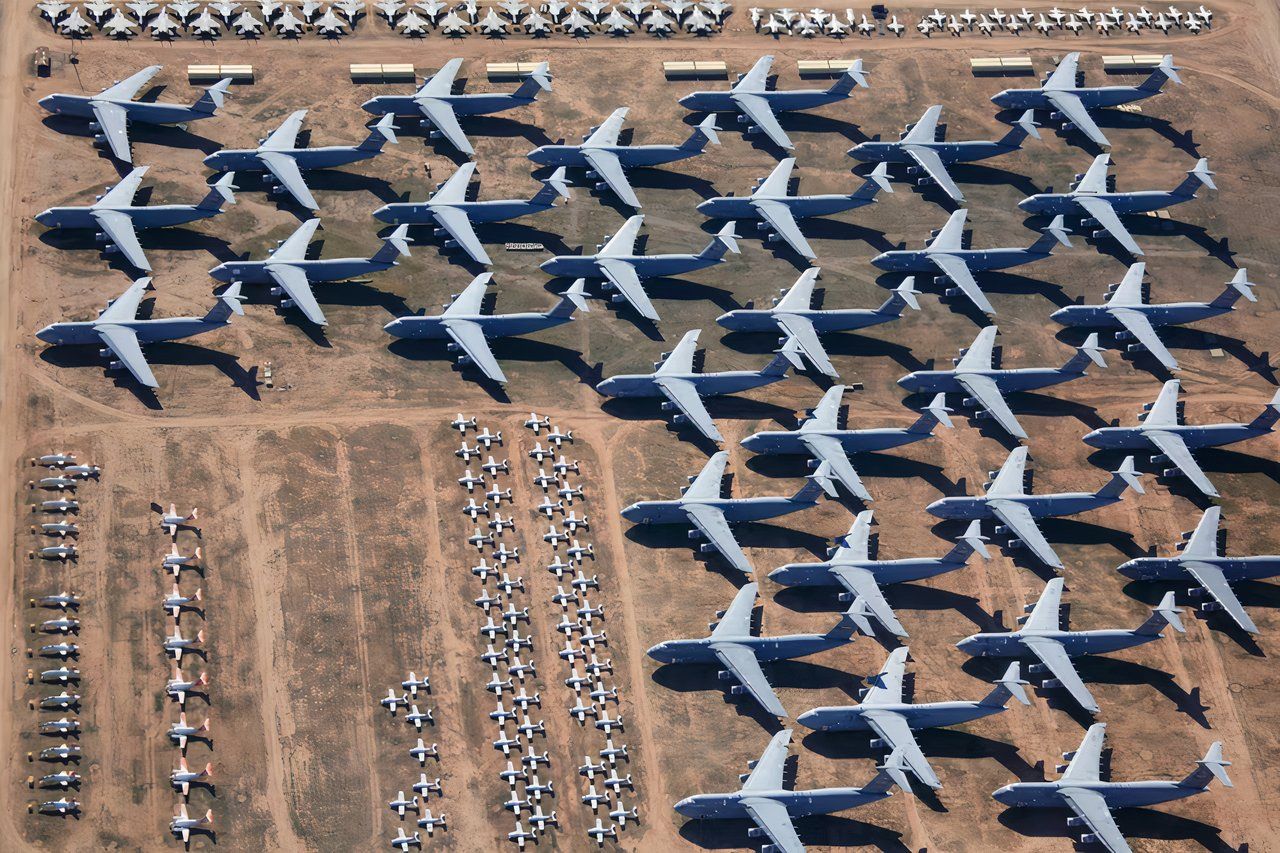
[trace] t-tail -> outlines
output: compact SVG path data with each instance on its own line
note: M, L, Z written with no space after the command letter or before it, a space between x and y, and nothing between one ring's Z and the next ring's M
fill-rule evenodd
M945 393L940 392L934 396L929 405L925 407L917 421L907 428L908 433L919 435L927 435L932 433L939 422L949 429L954 428L949 415L953 410L946 406L946 400Z
M911 793L910 783L906 774L907 765L904 759L900 748L895 748L886 759L884 764L879 766L877 775L868 783L860 789L862 793L876 795L887 794L894 785L907 793Z
M233 184L235 172L229 172L222 175L215 183L211 185L208 193L197 205L198 210L211 212L220 211L225 204L236 204L234 190L238 188Z
M718 260L724 257L726 252L739 253L739 249L736 238L735 222L729 222L713 237L711 241L697 256L700 260Z
M1232 762L1226 760L1223 755L1222 743L1216 740L1210 747L1203 758L1197 762L1197 767L1186 777L1178 783L1180 787L1185 787L1205 790L1214 778L1218 779L1224 787L1234 787L1225 769L1230 766Z
M1152 613L1145 622L1134 631L1135 634L1143 636L1157 636L1167 624L1179 633L1186 633L1181 616L1182 610L1175 605L1174 591L1168 591L1160 602L1152 609Z
M529 202L531 206L549 207L553 206L557 196L566 199L570 198L566 176L566 171L564 167L560 167L551 175L542 181L542 187L530 198Z
M1039 125L1034 119L1034 110L1027 109L1019 118L1010 129L996 144L1001 147L1016 149L1020 148L1024 140L1029 136L1039 140L1041 136L1038 129Z
M909 307L916 311L920 310L917 298L920 292L915 289L915 277L911 276L904 279L902 283L892 292L887 300L875 311L879 315L889 317L900 317L905 308Z
M844 74L827 90L827 94L838 96L848 96L855 86L865 88L869 87L861 58L852 62Z
M802 365L799 358L800 354L798 342L789 337L782 347L767 364L758 371L757 375L763 378L783 377L791 367L796 367L798 362Z
M880 190L893 194L893 190L888 175L888 168L887 163L879 163L868 176L862 186L855 192L850 195L851 199L872 201Z
M823 638L844 642L849 642L857 632L874 638L874 632L867 618L870 614L859 596L841 616L838 623L825 633Z
M982 706L997 708L1005 707L1010 697L1014 697L1024 706L1031 704L1024 687L1030 682L1020 677L1020 662L1011 663L1001 678L994 682L995 686L991 692L977 703Z
M1187 171L1187 177L1175 188L1171 191L1170 195L1181 200L1186 200L1194 197L1202 184L1212 190L1218 189L1212 177L1215 173L1210 170L1207 158L1200 158L1192 169Z
M244 313L242 302L244 298L241 294L241 282L233 282L219 297L217 301L202 319L207 324L227 324L232 313L243 317Z
M970 524L957 542L948 553L941 558L941 562L949 564L962 564L966 563L970 555L977 551L985 561L992 557L986 543L989 539L981 534L981 520L974 519Z
M829 463L824 461L812 474L808 475L804 484L790 499L791 503L807 505L817 504L818 497L825 491L823 481L833 479Z
M1254 294L1252 289L1255 285L1248 278L1246 269L1241 267L1227 284L1224 290L1209 304L1211 308L1226 310L1232 308L1242 295L1248 302L1256 302L1257 298Z
M523 80L515 92L514 97L523 99L534 100L541 91L552 91L552 80L547 61L538 64L525 80Z
M1248 425L1249 429L1261 432L1271 432L1280 418L1280 391L1277 391L1259 415L1254 418Z
M1172 54L1164 55L1161 61L1144 82L1138 86L1139 90L1153 95L1161 91L1166 81L1171 80L1180 86L1182 82L1178 73L1179 68L1173 64Z
M1027 253L1049 255L1058 244L1068 248L1072 247L1069 237L1070 231L1065 225L1063 215L1057 215L1028 249Z
M1061 367L1061 372L1067 374L1084 374L1087 370L1088 366L1091 362L1102 368L1107 368L1099 343L1098 333L1091 333L1082 345L1078 347L1075 354Z
M585 279L577 279L561 297L560 301L544 315L549 319L570 319L576 310L591 311L586 302L585 287Z
M386 114L369 128L369 133L365 140L358 146L358 150L365 152L380 152L387 141L397 145L398 140L394 132L397 128L393 125L394 115Z
M714 113L704 118L694 129L689 138L679 146L682 151L693 152L702 152L708 143L720 145Z
M1128 455L1123 461L1119 469L1113 472L1110 480L1095 492L1095 497L1115 500L1120 498L1127 488L1131 488L1138 494L1146 494L1141 482L1141 476L1136 472L1133 457Z
M409 255L409 244L411 240L407 237L408 224L401 224L392 233L383 239L383 244L373 256L367 260L372 264L388 266L392 265L397 257Z
M190 106L192 111L212 116L224 104L226 96L232 83L232 78L223 78L213 85L205 89L204 94Z

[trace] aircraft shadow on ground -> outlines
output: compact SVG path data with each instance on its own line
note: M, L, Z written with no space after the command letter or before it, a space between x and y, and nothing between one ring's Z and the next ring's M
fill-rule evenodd
M776 525L758 522L734 523L733 530L736 540L744 547L785 548L801 548L815 555L824 555L827 542L824 537ZM664 525L634 524L629 527L625 534L629 540L648 548L661 549L694 549L705 540L691 540L687 534L688 528L682 525ZM708 570L722 573L736 582L741 580L742 574L733 568L720 569L723 559L717 554L708 554Z
M792 414L790 409L761 401L734 395L723 395L703 399L713 420L759 420L768 418L780 423ZM602 409L612 416L627 420L662 420L665 414L660 407L662 398L608 398L602 405ZM685 424L675 428L677 433L692 440L700 435L692 426Z
M1245 341L1203 330L1193 326L1168 326L1158 329L1159 338L1177 358L1179 350L1207 351L1220 348L1251 372L1256 374L1272 385L1280 385L1271 362L1269 351L1254 352ZM1145 349L1134 353L1126 352L1127 342L1116 341L1111 331L1098 329L1099 343L1110 350L1113 357L1125 359L1137 369L1147 371L1162 382L1175 378L1158 360ZM1055 334L1059 340L1077 347L1094 329L1066 327Z
M865 484L873 496L879 491L886 491L891 486L885 485L877 486L874 480L879 478L896 479L910 479L921 478L944 495L954 493L958 484L946 477L941 467L890 453L868 452L851 455L856 470L860 476L872 479ZM764 476L796 478L805 476L811 473L807 466L808 457L796 455L757 455L749 458L745 463L749 469Z
M247 370L241 366L237 357L208 348L184 343L168 342L147 345L146 360L153 366L164 365L213 366L230 379L233 385L255 400L260 399L258 390L260 383L257 377L257 366ZM99 371L105 371L105 360L98 356L97 348L92 346L76 347L48 347L39 354L42 360L58 368L93 368ZM117 387L126 388L134 394L142 404L152 409L164 408L151 388L138 384L127 371L113 371L107 374Z
M1185 614L1207 623L1210 629L1225 634L1250 655L1257 657L1265 657L1266 653L1253 636L1239 627L1225 611L1206 612L1199 610L1199 603L1213 600L1206 595L1202 598L1186 601L1190 608ZM1233 581L1230 586L1245 609L1254 608L1280 609L1280 586L1263 580ZM1187 597L1183 594L1190 588L1195 588L1195 583L1190 577L1181 581L1130 581L1124 588L1125 595L1154 607L1168 591L1176 592L1180 600Z
M835 847L869 848L891 853L910 853L910 849L903 842L902 833L863 822L836 816L803 817L795 821L797 831L804 843ZM690 820L680 828L680 836L689 843L706 850L737 849L753 846L753 842L747 839L747 832L756 825L748 820L727 820L705 821Z
M1239 847L1226 843L1221 837L1221 828L1154 808L1131 808L1114 812L1120 832L1128 838L1195 841L1212 853L1247 853L1248 844ZM1003 810L998 819L1005 827L1027 837L1074 839L1079 837L1080 830L1072 830L1067 825L1067 819L1074 814L1066 809L1046 809L1015 807ZM1178 808L1175 802L1168 807Z
M549 343L519 337L506 339L490 339L490 347L498 362L544 362L559 361L583 383L593 387L599 380L600 365L588 365L577 351ZM388 350L399 357L412 361L434 361L447 362L468 381L473 381L497 400L510 401L500 385L491 382L471 365L459 369L456 363L457 353L449 352L446 340L419 340L395 339L388 346Z

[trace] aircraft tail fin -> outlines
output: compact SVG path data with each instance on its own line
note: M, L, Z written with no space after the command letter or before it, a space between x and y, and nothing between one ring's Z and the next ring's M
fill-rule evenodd
M1084 342L1077 349L1075 354L1061 368L1062 373L1085 373L1090 362L1102 368L1107 366L1102 354L1097 333L1091 333Z
M739 249L736 239L735 223L730 221L717 233L703 250L699 253L698 258L705 260L717 260L724 257L726 252L739 253Z
M946 406L945 393L939 392L924 409L917 420L907 428L907 432L916 435L926 435L931 434L939 423L950 429L953 425L949 416L953 410Z
M869 86L861 58L852 62L845 73L827 90L827 94L846 96L852 91L855 86L865 88Z
M1273 430L1280 417L1280 391L1277 391L1259 415L1254 418L1248 426L1252 429L1269 432Z
M868 176L861 187L850 195L850 199L871 201L882 190L888 193L894 193L888 174L888 168L887 163L879 163Z
M217 301L204 316L203 321L211 324L228 322L231 314L243 316L244 312L242 304L244 298L241 294L241 282L233 282L219 297ZM200 558L199 548L195 557Z
M884 764L879 766L877 775L860 790L864 793L871 794L885 794L895 785L907 793L911 793L910 783L906 774L907 765L904 759L900 748L896 748L887 757Z
M825 492L823 481L832 479L829 463L823 462L812 474L808 475L804 484L790 499L792 503L807 504L813 504L817 502L819 496Z
M1029 136L1039 140L1041 136L1038 129L1039 125L1034 119L1034 110L1027 109L1019 118L1010 129L997 143L998 145L1015 149L1020 148L1024 140Z
M989 539L981 534L981 522L975 518L969 525L964 533L948 553L941 558L942 562L961 564L966 563L970 555L976 551L985 559L989 560L991 555L986 543Z
M696 126L687 140L679 148L684 151L702 152L708 143L719 145L718 129L716 125L716 116L712 112Z
M215 183L211 185L208 193L197 205L197 209L204 211L218 211L226 204L236 204L234 193L235 187L233 183L235 176L235 172L226 172Z
M1228 282L1223 292L1210 303L1210 307L1222 309L1231 308L1238 300L1242 296L1250 302L1256 302L1257 298L1253 293L1254 283L1248 280L1247 269L1241 268L1236 273L1232 280Z
M839 621L824 636L829 639L848 641L856 634L861 632L867 636L874 636L874 632L868 619L869 610L862 601L861 597L857 597L847 610L841 614Z
M1180 199L1189 199L1194 197L1202 185L1212 190L1218 189L1212 177L1215 173L1210 170L1207 158L1200 158L1192 169L1187 171L1187 177L1175 188L1171 191L1171 195Z
M1136 629L1134 633L1145 636L1151 636L1158 635L1167 624L1179 633L1186 633L1181 617L1181 609L1176 606L1173 591L1168 591L1160 602L1152 609L1152 613L1144 623Z
M1221 741L1215 741L1210 747L1203 758L1197 762L1197 767L1179 783L1180 786L1204 789L1216 778L1226 787L1230 788L1234 786L1226 772L1226 768L1232 763L1224 758Z
M211 115L223 106L226 96L233 81L229 78L223 78L213 85L207 88L202 96L192 104L191 111Z
M1152 94L1160 92L1166 81L1171 80L1175 83L1181 85L1182 81L1178 73L1179 68L1173 64L1173 58L1170 54L1164 56L1159 64L1138 88L1143 91Z
M909 307L916 311L920 310L918 299L919 291L915 289L915 276L909 276L891 293L889 297L876 311L879 315L896 317L900 316L905 308Z
M798 344L793 339L789 338L783 348L777 352L771 360L758 371L758 375L762 377L783 377L790 368L794 366L799 354Z
M566 199L570 198L566 176L566 171L564 167L560 167L551 175L542 181L542 185L530 200L530 204L535 205L552 206L557 196Z
M1050 254L1058 244L1068 248L1073 247L1068 236L1071 232L1065 225L1063 215L1057 215L1028 249L1028 252Z
M541 91L552 91L552 79L549 69L549 63L541 62L526 79L521 82L514 95L519 98L535 99Z
M397 128L393 125L394 115L386 114L379 119L376 123L369 128L369 133L365 140L358 146L358 150L366 152L380 152L387 141L396 144L398 140L394 132Z
M369 260L371 263L391 265L398 256L408 256L410 239L407 235L408 225L403 223L389 235L383 239L383 244Z
M1095 497L1102 498L1118 499L1129 487L1139 494L1146 494L1141 482L1141 475L1135 471L1133 456L1128 456L1123 461L1119 469L1113 472L1110 480L1095 492Z
M547 313L546 317L557 319L571 317L577 309L588 313L590 309L586 302L585 287L585 279L577 279L563 295L558 303Z
M980 701L979 705L990 707L1005 707L1010 697L1014 697L1023 705L1029 705L1030 701L1026 694L1025 687L1029 682L1022 678L1020 674L1020 663L1016 661L1011 663L1003 675L995 682L995 686L989 694Z

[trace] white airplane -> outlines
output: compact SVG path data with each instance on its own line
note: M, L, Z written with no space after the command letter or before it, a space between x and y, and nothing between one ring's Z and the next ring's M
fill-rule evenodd
M182 611L199 609L202 598L202 589L198 588L195 592L188 596L181 593L179 585L175 580L171 593L162 600L162 608L176 620L178 620Z
M184 707L188 695L209 684L207 672L202 672L200 676L194 680L187 679L179 667L175 666L172 676L166 684L166 694L177 702L180 707Z
M150 22L149 27L152 34L153 38L172 37L179 31L179 23L165 12L162 12Z
M179 766L171 772L171 784L174 789L179 791L184 797L189 795L191 786L206 779L212 778L212 763L207 763L204 768L198 771L194 771L189 768L185 756L179 758Z
M178 574L177 568L192 565L202 558L202 548L198 546L191 555L185 555L179 552L176 541L171 543L171 551L162 556L162 568L166 570L172 570L176 578Z
M301 35L304 29L306 22L294 13L292 6L285 6L283 12L273 25L281 36L290 35Z
M176 661L180 662L184 651L198 651L196 647L205 641L204 632L201 628L193 638L183 637L176 622L172 634L166 637L163 642L162 646L165 651L172 654Z
M184 844L189 843L192 832L206 830L213 822L213 813L211 809L207 810L205 816L198 818L193 818L189 816L186 803L180 805L178 814L172 818L169 827L171 833L182 840Z
M379 0L374 5L387 19L389 23L393 23L396 17L405 6L404 0Z
M608 828L603 827L602 818L597 818L595 826L587 829L587 833L602 849L605 838L616 838L617 834L617 827L611 823Z
M137 20L141 23L159 4L150 0L131 0L123 5L133 12Z
M384 707L388 708L392 716L395 716L397 707L407 707L409 703L408 697L403 694L399 696L395 694L393 689L389 688L387 692L387 696L379 700L379 704Z
M231 0L215 0L215 2L208 3L206 8L221 16L225 20L230 20L236 9L240 8L240 4Z
M84 4L85 10L100 24L103 18L107 13L115 10L113 3L108 0L90 0Z
M198 519L198 508L194 508L187 516L178 514L175 504L171 503L167 512L158 510L158 505L153 505L153 509L160 511L161 517L159 521L159 526L172 536L176 536L179 529L190 529L198 532L199 528L190 523Z
M525 831L520 821L516 821L515 830L507 834L508 840L513 842L517 845L518 849L523 850L528 841L536 841L538 836L536 831Z
M231 27L242 35L252 33L256 34L262 29L264 25L262 21L258 20L252 13L246 10L238 16L235 20L231 22Z
M436 817L430 809L424 809L417 822L418 826L427 830L428 837L432 836L436 827L447 830L447 815L442 812Z
M207 7L200 14L191 24L191 29L198 35L212 36L218 34L221 29L221 25L213 16Z
M390 840L390 846L402 851L406 851L412 846L421 847L420 833L415 831L412 836L406 835L403 828L399 826L397 835Z
M341 11L350 21L354 22L355 18L366 12L366 4L365 0L337 0L332 5Z
M600 16L608 6L607 0L581 0L579 7L592 17L598 20Z
M56 22L57 18L67 9L70 8L70 4L59 0L43 0L43 2L37 3L37 7L43 15L47 17L51 22Z
M102 26L108 35L119 37L130 37L138 27L138 23L125 16L120 10L116 9L112 17Z
M330 7L319 19L313 21L313 25L321 34L328 35L343 34L349 22L345 22L336 15Z
M419 804L417 795L407 799L402 789L393 800L388 802L388 807L399 815L403 820L407 810L417 811Z
M564 31L570 33L589 32L593 25L592 21L581 13L577 8L573 8L563 22Z
M896 36L901 37L902 32L907 28L898 21L896 15L892 15L891 21L886 27L896 35Z
M421 766L425 766L428 757L439 759L439 751L438 744L434 743L429 747L425 745L423 739L419 736L416 746L409 750L410 756L416 759Z
M395 26L401 30L403 34L410 35L417 35L426 33L428 26L428 21L419 15L415 11L411 10L402 16Z

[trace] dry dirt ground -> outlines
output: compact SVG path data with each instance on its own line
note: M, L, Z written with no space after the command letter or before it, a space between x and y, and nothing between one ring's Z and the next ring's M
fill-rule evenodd
M73 124L48 119L35 102L50 91L94 91L154 61L165 100L188 100L187 63L254 63L258 84L238 87L221 115L182 132L135 132L137 162L150 164L154 202L200 197L207 151L250 144L302 106L313 145L359 141L366 97L408 87L352 85L347 62L415 62L422 71L461 54L474 91L505 87L482 79L485 60L551 60L556 90L533 106L470 125L485 199L533 193L526 150L552 139L577 137L619 104L631 105L636 142L683 140L689 123L675 100L699 84L663 81L661 59L722 57L737 72L771 49L783 85L796 85L795 59L862 55L874 84L845 104L790 119L805 192L850 191L860 183L843 151L868 136L894 134L932 103L943 103L953 139L1002 134L987 98L1009 82L970 76L968 56L1030 52L1042 72L1067 43L1084 49L1088 79L1103 83L1098 53L1161 51L1165 39L918 39L777 44L749 32L744 11L717 40L404 41L375 23L342 42L78 43L78 61L41 80L28 73L35 45L67 50L31 12L0 8L0 216L3 467L10 510L0 514L0 535L13 543L0 568L10 652L1 660L0 848L153 849L175 846L164 829L177 801L167 782L176 754L162 735L177 711L160 696L169 665L160 652L163 537L149 502L200 506L205 560L205 595L209 657L185 668L210 673L208 696L191 700L192 719L211 718L211 742L191 746L192 763L214 762L216 789L192 793L193 808L215 810L216 835L192 840L194 849L344 850L382 848L400 823L384 803L416 777L410 729L374 704L410 668L430 675L441 775L451 828L428 845L459 850L499 849L509 826L481 665L477 592L448 420L461 409L508 436L523 562L544 710L561 826L539 846L576 851L591 847L576 765L601 739L569 720L544 545L538 540L524 413L533 408L575 432L590 516L613 659L641 817L615 844L633 850L746 848L745 826L685 827L669 806L690 792L730 789L777 725L723 698L712 672L654 668L643 649L665 638L699 635L741 581L694 557L683 534L630 530L617 511L632 500L670 495L705 461L707 448L665 428L656 406L605 404L591 388L601 375L645 369L686 328L703 327L709 369L750 368L766 360L772 340L721 334L714 317L792 283L798 266L749 235L727 265L650 288L665 324L649 330L602 302L572 325L496 348L511 379L506 398L451 371L442 348L393 345L380 327L394 316L439 305L475 273L421 232L412 259L366 283L318 289L331 325L322 337L258 293L227 331L150 352L162 387L154 399L104 375L94 354L46 351L32 333L54 319L89 317L129 281L89 244L46 233L31 217L50 204L84 202L118 174ZM1204 36L1168 39L1187 80L1110 130L1123 187L1172 187L1197 156L1209 156L1221 189L1174 210L1174 230L1141 232L1157 299L1211 298L1239 265L1258 283L1259 303L1177 337L1189 421L1251 418L1277 387L1269 362L1278 314L1275 200L1280 186L1277 8L1230 0ZM1189 620L1188 633L1084 666L1110 728L1114 778L1180 778L1214 739L1224 740L1236 787L1121 819L1137 850L1279 850L1275 641L1280 632L1275 586L1249 583L1240 592L1262 630L1255 643L1215 621ZM1063 815L1004 812L988 793L1007 782L1051 775L1059 752L1075 748L1087 722L1044 693L1031 706L921 739L946 787L800 825L813 849L1054 851L1071 846ZM27 752L41 748L25 676L29 596L67 584L83 591L83 813L76 821L28 816ZM1010 625L1045 576L1002 552L988 563L890 594L910 632L917 701L982 696L993 671L972 665L953 645L972 631ZM1154 546L1165 552L1199 515L1186 489L1147 478L1147 495L1048 528L1064 559L1074 626L1135 626L1162 591L1125 583L1112 567ZM973 492L1007 451L998 437L961 417L952 433L864 463L886 557L942 553L954 529L934 526L923 506L942 495ZM1078 436L1117 417L1129 423L1160 378L1112 350L1107 371L1015 405L1030 432L1037 490L1095 489L1114 460L1091 458ZM844 375L865 388L846 397L857 425L906 425L914 416L894 382L904 372L951 357L979 328L963 308L940 303L935 290L903 321L828 343ZM233 256L260 257L303 218L245 177L239 203L220 219L150 238L156 316L202 313L212 299L208 267ZM990 280L1007 365L1059 364L1077 341L1046 320L1054 307L1099 294L1124 273L1124 261L1081 242L1048 261ZM916 246L948 216L938 200L900 183L874 207L805 226L821 255L827 306L877 306L896 281L877 277L869 258L904 241ZM322 206L324 256L364 253L377 246L373 207L406 194L419 199L454 166L407 122L399 143L374 160L310 179ZM637 176L650 252L697 249L714 229L692 211L704 195L746 190L776 159L731 128L704 158ZM1034 239L1014 203L1085 169L1091 153L1051 133L1022 152L964 171L976 245L1022 245ZM546 307L566 282L547 283L532 255L501 252L503 240L534 240L558 252L596 243L626 215L578 187L570 204L487 234L502 311ZM104 466L102 481L82 487L82 559L63 568L31 560L26 457L61 447ZM1266 439L1203 459L1222 492L1231 553L1276 553L1277 442ZM736 495L792 492L802 469L749 458L736 441L815 403L822 389L804 376L712 407L726 435ZM790 711L850 700L888 652L865 637L845 648L770 671ZM849 524L853 507L833 504L742 533L751 558L762 570L818 551ZM797 785L861 784L873 776L876 756L862 739L796 734ZM762 582L765 632L822 631L838 618L835 597L784 591ZM270 361L277 389L259 384Z

